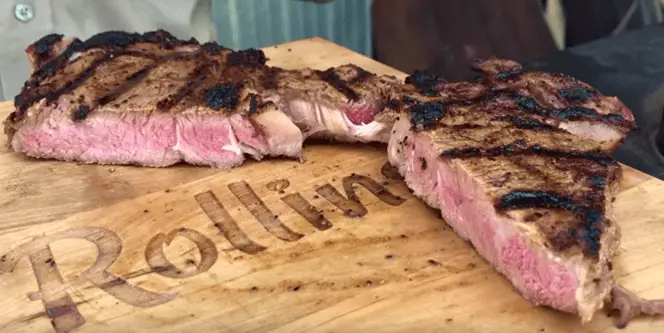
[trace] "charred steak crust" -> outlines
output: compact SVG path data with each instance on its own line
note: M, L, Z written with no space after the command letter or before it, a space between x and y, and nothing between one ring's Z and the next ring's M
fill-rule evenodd
M194 39L186 40L180 40L164 30L149 31L143 34L118 31L108 31L97 34L84 41L76 39L60 54L37 69L26 82L21 92L16 96L15 101L16 113L11 119L20 119L27 108L45 97L48 103L56 100L62 95L75 89L93 75L99 66L118 57L125 56L146 57L152 59L156 62L167 59L180 59L187 60L201 55L195 52L178 52L158 54L144 50L137 49L131 50L131 46L141 43L154 44L159 50L173 50L178 47L185 46L197 47L208 55L213 56L219 55L222 50L228 50L217 44L209 42L202 45ZM42 86L42 82L59 72L70 62L73 55L91 50L100 50L95 61L57 90L47 86ZM48 40L35 43L35 45L41 43L43 49ZM142 76L139 75L132 80L140 80ZM110 95L104 104L109 102Z
M29 55L30 59L34 64L33 69L41 67L45 63L47 62L55 56L57 56L53 54L56 52L56 45L63 40L64 35L60 34L48 34L26 48L26 52Z
M344 80L336 73L335 68L330 68L324 71L317 71L317 73L323 81L328 83L337 90L346 96L347 99L354 102L359 100L360 96L349 86L348 82Z
M218 84L205 91L205 104L212 109L218 111L224 108L231 109L235 108L239 100L240 91L241 85L234 83L227 83L225 84ZM255 104L255 95L252 95L251 99Z
M587 105L593 104L600 105L605 98L595 90L583 83L566 75L524 71L519 66L519 70L509 69L496 73L484 70L485 79L479 83L468 82L448 84L445 80L427 72L418 71L407 77L405 82L412 85L414 92L423 96L429 103L433 100L446 106L451 105L468 105L482 103L486 106L491 106L491 103L501 99L505 103L508 99L524 117L529 113L548 119L557 121L580 120L593 121L605 123L625 133L636 128L633 118L628 119L621 113L601 114ZM524 87L532 87L537 85L541 86L529 89L540 90L555 90L546 94L555 94L558 101L554 103L545 101L542 97L544 93L537 95L532 94ZM538 76L550 76L559 89L549 87L534 80ZM537 122L512 116L504 119L530 126L535 126ZM407 104L412 104L418 97L408 95L407 91L401 102ZM619 112L626 108L621 102L616 101ZM490 108L483 109L476 108L472 111L491 112ZM496 82L509 80L509 85ZM534 82L526 82L532 79L526 75L531 75ZM543 104L552 104L548 108Z
M88 100L84 105L81 97L72 102L81 104L73 108L72 117L75 121L83 120L98 107L113 103L119 97L144 81L152 71L158 70L169 61L192 62L200 64L191 74L187 84L178 91L157 102L157 110L169 111L185 98L192 102L207 100L204 96L197 98L189 96L198 86L219 76L220 61L232 66L249 67L263 66L266 59L261 50L232 51L212 42L200 45L195 39L184 41L176 38L165 31L159 30L142 34L113 31L98 34L85 41L75 39L64 51L35 71L15 100L16 110L10 115L5 123L5 133L11 137L14 124L20 121L28 108L43 99L49 104L59 99L61 95L70 94L93 77L99 68L120 60L125 57L129 63L133 58L146 58L147 64L133 72L129 69L124 69L120 72L105 79L101 86L105 92L96 100ZM85 57L90 63L66 74L63 73L69 65L82 59L69 60L73 56L90 50L97 51ZM52 36L34 43L33 47L39 49L49 48L57 39ZM180 51L176 49L183 46L195 48ZM151 45L151 48L136 47L141 44ZM58 78L57 82L52 78L57 72Z
M480 168L490 164L499 165L503 161L534 175L531 187L523 187L509 169L489 183L496 212L507 215L510 211L529 209L536 211L525 218L527 222L536 223L552 249L559 252L579 248L589 257L598 260L602 231L613 223L605 214L607 188L614 186L621 173L619 164L608 154L611 150L597 144L579 144L574 142L576 136L559 127L560 122L567 121L601 122L625 134L635 127L631 113L618 100L610 100L588 85L564 75L528 71L518 62L499 59L477 61L473 67L484 75L481 80L451 83L429 72L417 71L406 78L404 87L392 96L385 107L408 114L413 133L435 131L443 133L457 146L441 151L440 158L463 160ZM569 212L570 218L551 226L537 209L544 209ZM609 105L609 112L600 113L597 109ZM422 170L427 163L423 159ZM576 186L570 186L570 182L576 182Z
M405 79L405 83L413 85L417 90L421 94L429 96L436 96L439 91L439 85L447 83L447 81L437 75L432 73L428 71L416 70L410 75Z
M226 57L228 64L233 66L250 67L263 67L266 63L267 59L263 51L254 49L249 49L245 50L241 50L228 53Z
M49 34L41 38L30 46L34 48L34 54L41 55L48 54L51 50L55 43L59 42L63 39L64 35L60 34L54 34Z
M32 75L31 79L26 82L26 86L31 86L39 84L39 80L52 75L62 66L68 63L69 59L74 53L83 52L92 49L111 49L117 51L125 48L130 45L140 43L156 43L160 48L167 49L172 49L177 46L193 45L197 46L200 44L193 38L187 41L180 40L164 30L158 30L156 31L150 31L143 34L120 31L108 31L97 34L84 41L76 39L59 55L40 68Z

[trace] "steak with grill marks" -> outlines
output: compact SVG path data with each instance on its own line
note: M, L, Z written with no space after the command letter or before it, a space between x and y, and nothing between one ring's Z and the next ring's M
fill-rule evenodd
M447 109L447 113L453 113L454 121L464 123L473 122L477 111L481 110L480 114L491 113L492 117L480 117L485 121L498 119L516 121L520 127L536 126L540 127L546 125L556 127L599 142L605 152L613 151L623 142L628 132L635 128L633 113L615 97L604 96L587 84L562 74L526 70L520 63L511 60L492 58L487 60L477 61L473 68L483 74L474 81L450 83L435 75L424 72L416 72L407 78L402 92L398 92L390 105L397 107L399 102L407 102L409 98L421 101L438 101L447 104L455 102L452 110Z
M106 164L132 164L161 167L184 161L193 164L229 168L241 164L246 154L258 160L266 156L282 156L301 158L302 142L307 136L341 138L351 141L386 141L393 121L385 116L379 126L373 121L386 98L382 97L395 78L377 76L350 64L324 71L310 70L285 70L265 65L265 55L259 50L234 51L213 43L201 44L194 40L182 41L162 30L143 34L119 32L104 32L85 41L71 38L63 51L61 35L48 36L28 47L27 52L35 70L15 100L16 109L5 122L5 129L13 149L33 157Z
M234 51L213 43L179 40L162 30L143 34L107 32L82 41L51 34L26 49L35 71L15 100L16 108L4 125L13 149L31 156L94 163L164 166L183 161L228 169L243 162L245 154L259 160L267 155L300 158L302 143L308 136L343 141L388 143L388 161L398 169L413 192L430 206L440 209L445 220L530 301L580 315L584 323L613 296L613 307L622 310L621 325L639 313L660 314L662 304L642 301L614 284L611 261L621 233L613 220L611 204L621 176L620 165L609 156L635 126L632 113L614 97L603 96L587 84L563 75L528 71L514 61L496 58L477 62L474 67L483 75L475 81L450 83L430 73L416 72L401 85L394 77L374 75L357 66L347 65L325 70L287 70L265 65L265 55L257 50Z
M579 314L585 323L604 303L614 286L611 268L611 260L619 239L619 231L613 220L611 202L618 189L622 169L608 154L614 149L633 125L631 113L620 103L593 92L592 101L567 101L548 99L546 92L577 88L580 83L563 77L515 72L502 78L487 69L492 61L495 68L502 60L493 59L482 64L487 76L475 82L448 83L434 75L418 72L406 79L407 84L388 105L401 114L388 143L388 159L397 168L413 192L430 206L440 209L444 219L461 237L470 241L481 255L509 280L522 295L533 303ZM567 109L582 107L588 109L577 117L560 117ZM610 135L596 135L597 131L584 131L594 127L614 133ZM595 105L613 105L612 111L600 110ZM559 81L548 81L553 77Z

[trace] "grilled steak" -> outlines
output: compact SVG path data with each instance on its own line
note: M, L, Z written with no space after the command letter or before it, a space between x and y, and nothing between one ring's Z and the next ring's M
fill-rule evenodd
M181 41L164 31L141 33L107 32L96 35L85 41L71 38L63 52L61 35L48 36L27 48L29 57L36 69L15 100L16 108L4 125L14 150L35 157L104 164L132 164L161 167L180 162L226 168L238 166L247 154L258 160L266 156L284 156L300 158L302 143L307 136L341 138L350 141L386 141L392 122L387 116L374 123L390 83L397 83L392 77L380 77L351 65L321 71L311 70L285 70L265 65L265 55L259 50L234 51L213 43L200 44L195 40Z
M63 38L64 36L60 34L50 34L43 37L34 43L28 46L25 51L28 57L31 68L33 72L66 50L66 48L75 40L70 38L66 39Z
M621 172L620 166L609 155L633 125L631 113L617 100L601 96L586 85L567 77L549 74L521 72L521 68L508 61L493 59L479 64L486 76L474 82L448 83L433 75L419 72L406 78L407 86L389 105L402 115L394 127L388 146L389 162L398 169L411 189L430 206L440 209L445 220L462 237L470 241L481 255L506 277L523 296L534 303L578 314L587 322L602 305L614 286L610 263L620 233L612 219L611 202L617 190ZM584 89L585 98L561 98L568 89ZM612 106L608 111L597 105Z
M242 163L247 155L259 160L267 156L300 157L303 142L308 136L350 142L388 142L388 159L399 171L414 194L438 210L460 236L470 241L484 258L503 274L525 298L535 303L578 314L586 323L607 299L623 312L618 322L621 326L638 313L662 313L662 302L641 300L618 286L613 281L611 260L619 240L619 230L613 220L611 203L617 191L622 169L609 155L635 126L633 115L617 98L604 96L586 84L564 75L529 71L517 62L501 59L478 61L473 67L482 74L477 80L451 83L429 73L415 72L402 84L393 77L374 75L353 64L322 70L287 70L266 65L265 55L257 50L234 51L213 43L180 40L162 30L140 34L105 32L84 41L59 35L47 35L26 49L34 71L15 101L16 109L4 123L13 150L37 157L90 163L165 166L182 161L228 169Z
M449 84L438 76L423 72L417 72L406 79L407 86L403 88L405 92L399 92L391 105L402 101L403 95L423 101L458 102L454 108L454 117L458 123L474 122L475 112L478 108L490 113L492 117L482 117L483 121L494 119L517 121L520 127L548 125L600 142L604 151L613 151L623 142L627 133L635 127L633 113L615 97L604 96L587 84L562 74L525 70L523 66L515 61L494 58L476 62L473 67L483 75L473 82L461 82Z

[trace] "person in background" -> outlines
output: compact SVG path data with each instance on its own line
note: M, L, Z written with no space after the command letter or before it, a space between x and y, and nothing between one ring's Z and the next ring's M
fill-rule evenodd
M114 30L133 32L143 32L162 28L180 39L195 38L202 42L214 40L227 47L235 49L258 48L309 37L319 36L345 46L355 51L371 56L371 35L370 12L371 0L146 0L0 0L0 101L12 99L17 95L30 73L30 67L24 50L29 45L45 35L54 33L85 39L99 32Z
M140 32L162 28L181 38L187 39L194 37L202 41L212 40L215 36L211 16L211 0L56 0L0 0L0 100L13 99L30 74L30 67L24 50L29 45L47 34L56 33L70 37L87 38L99 32L111 30L120 30Z
M541 59L563 49L664 21L661 0L439 0L375 0L372 9L372 24L375 58L381 62L405 72L411 72L416 69L425 69L451 80L469 79L476 75L469 67L475 59L494 56L508 58L526 63Z

